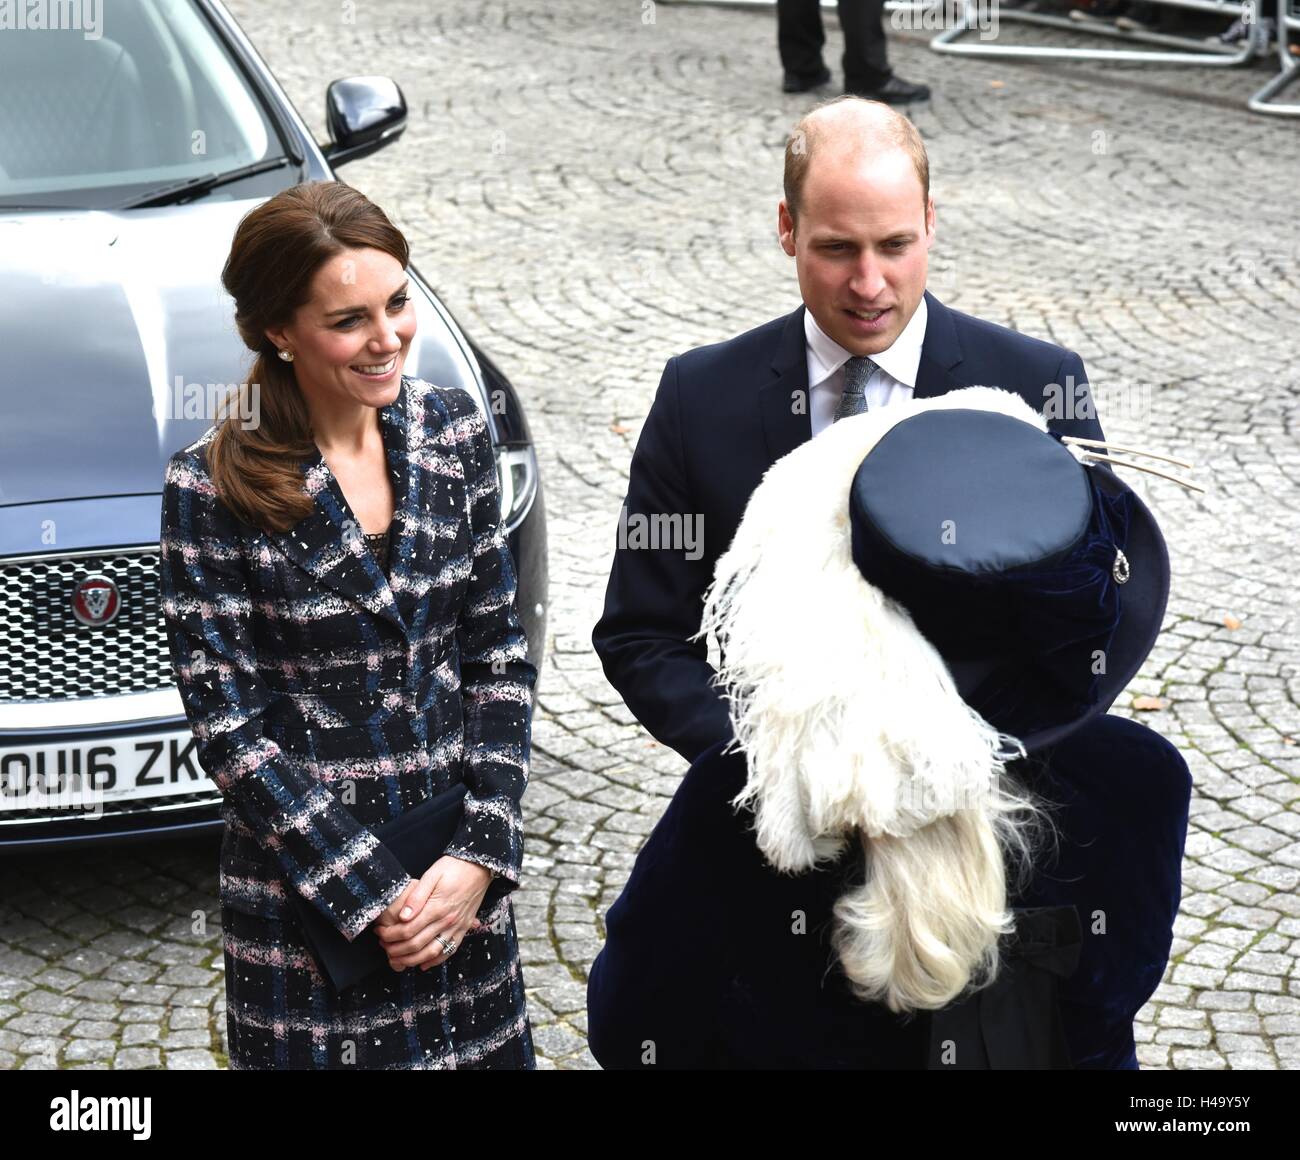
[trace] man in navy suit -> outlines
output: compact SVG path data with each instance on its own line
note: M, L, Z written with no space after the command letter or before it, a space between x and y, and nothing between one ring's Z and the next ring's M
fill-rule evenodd
M1072 352L947 308L924 289L936 222L924 145L912 122L882 103L846 97L819 106L799 122L787 143L778 225L781 246L795 260L803 306L730 340L669 358L635 450L603 614L592 635L606 675L646 730L690 761L732 734L726 703L714 687L705 643L690 640L699 630L703 596L718 558L729 545L750 494L773 463L845 414L979 384L1015 391L1045 416L1054 432L1101 439L1082 360Z

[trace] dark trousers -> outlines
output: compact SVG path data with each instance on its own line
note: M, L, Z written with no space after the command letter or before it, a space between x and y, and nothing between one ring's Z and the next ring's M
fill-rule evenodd
M884 0L838 0L838 13L846 47L842 59L846 90L859 91L876 89L885 83L891 75L887 57L883 17ZM821 52L825 39L818 0L777 0L779 50L784 70L803 79L816 78L824 66Z

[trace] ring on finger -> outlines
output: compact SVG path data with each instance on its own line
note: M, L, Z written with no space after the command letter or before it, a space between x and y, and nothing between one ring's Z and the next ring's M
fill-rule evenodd
M445 939L443 935L439 934L435 937L442 944L445 954L449 957L455 952L457 945L455 939Z

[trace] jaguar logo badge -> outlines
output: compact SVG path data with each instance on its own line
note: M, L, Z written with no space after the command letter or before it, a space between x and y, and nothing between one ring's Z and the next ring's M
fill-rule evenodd
M102 627L112 622L120 610L121 602L119 590L113 580L103 575L94 575L80 580L73 593L72 604L73 613L79 622L94 627Z

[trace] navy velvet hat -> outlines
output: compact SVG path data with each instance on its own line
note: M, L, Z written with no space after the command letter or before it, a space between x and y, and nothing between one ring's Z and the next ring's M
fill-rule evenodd
M1168 596L1169 564L1165 542L1150 511L1130 488L1105 466L1084 466L1056 437L1016 418L995 412L955 408L923 411L896 424L874 446L856 471L849 499L853 560L867 581L906 609L917 628L942 656L963 699L1000 732L1018 738L1030 753L1055 744L1090 718L1105 712L1139 670L1160 631Z

